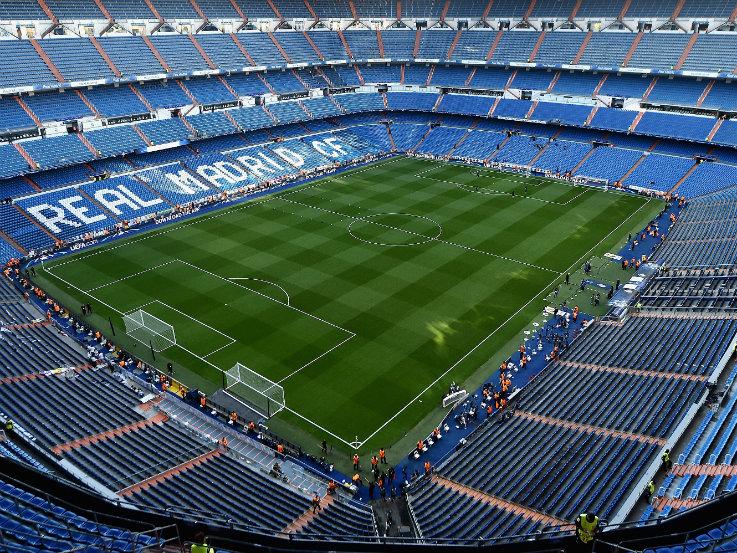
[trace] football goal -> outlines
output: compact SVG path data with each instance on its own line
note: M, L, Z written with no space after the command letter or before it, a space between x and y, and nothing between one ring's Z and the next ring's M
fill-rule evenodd
M225 373L225 391L251 409L267 419L284 409L285 405L284 390L282 386L270 380L241 364L238 363Z
M173 326L143 310L139 309L130 313L123 315L123 320L125 327L126 334L147 346L149 346L156 352L160 352L176 345L176 338Z

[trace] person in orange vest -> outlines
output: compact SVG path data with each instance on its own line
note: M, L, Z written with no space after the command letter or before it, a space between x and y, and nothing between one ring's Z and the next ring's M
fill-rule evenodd
M235 411L231 411L229 416L229 420L228 423L232 425L236 423L237 423L238 417L237 413Z
M576 322L579 314L579 307L576 305L573 310L573 321Z
M429 461L427 459L424 464L424 466L425 474L428 475L431 473L432 467Z
M161 384L162 392L167 392L169 385L167 380L164 380Z
M286 457L285 456L285 449L284 445L280 442L281 443L277 444L277 448L276 448L278 456L279 456L282 458Z
M220 441L220 443L223 448L227 448L229 444L228 438L225 436L223 436Z
M320 502L321 501L319 495L315 493L312 499L312 510L313 514L317 512L317 511L321 509Z
M205 409L207 400L206 401L206 396L202 395L201 395L199 400L200 406L203 409Z
M352 456L354 470L359 470L360 460L360 459L357 453L354 453L353 458Z
M327 491L328 495L333 495L335 494L337 489L337 485L335 481L331 479L328 484Z
M519 347L520 362L522 361L525 356L526 348L524 343L522 343Z
M379 451L379 459L381 464L387 464L385 448L381 448Z
M249 432L255 432L256 430L256 426L254 421L252 420L250 421L249 422L247 428Z
M435 427L435 428L433 431L433 437L436 441L441 438L441 435L439 427Z
M371 464L372 470L377 468L379 461L376 455L373 455L371 459Z
M46 317L47 321L51 321L52 316L51 311L52 310L47 310Z
M493 411L491 404L488 404L487 407L486 411L487 413L487 418L488 418L492 415Z
M423 440L418 440L417 447L418 453L421 453L424 449L424 444Z

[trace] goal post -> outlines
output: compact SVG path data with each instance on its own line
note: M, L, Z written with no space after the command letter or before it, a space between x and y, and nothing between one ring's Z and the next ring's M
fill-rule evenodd
M125 328L126 334L138 341L150 347L156 352L160 352L176 345L176 336L173 326L141 309L123 315L123 321Z
M239 400L249 408L266 418L270 418L285 408L284 388L279 384L268 379L238 362L231 369L225 372L225 390L233 397Z

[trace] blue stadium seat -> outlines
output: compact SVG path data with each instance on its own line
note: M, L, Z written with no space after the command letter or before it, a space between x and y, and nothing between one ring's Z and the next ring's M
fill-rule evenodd
M39 166L42 169L48 169L77 164L92 160L96 157L87 149L78 136L72 134L30 141L23 143L23 147Z
M164 74L164 69L144 41L141 36L101 36L98 41L117 68L125 76L148 75Z
M131 126L115 126L85 133L85 135L90 142L100 154L106 157L118 156L133 152L146 147L146 143L142 139Z
M150 111L137 95L133 91L129 86L123 85L116 87L102 87L89 89L84 91L85 96L100 114L102 117L119 117L130 115L144 114Z
M11 145L2 144L0 147L0 178L7 178L28 172L30 169L29 165L19 152ZM7 197L14 194L10 194L7 196L2 197Z
M190 138L191 134L180 118L173 118L169 119L157 120L142 123L137 125L148 139L155 145L187 140Z
M33 120L22 108L15 98L10 97L8 98L0 98L0 132L5 132L18 129L25 129L32 128L36 126Z
M79 81L97 79L110 78L114 76L109 66L92 44L89 39L65 38L43 41L42 46L45 52L67 81Z

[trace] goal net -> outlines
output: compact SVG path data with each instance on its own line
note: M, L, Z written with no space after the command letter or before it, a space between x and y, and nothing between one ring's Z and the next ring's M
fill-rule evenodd
M270 418L283 409L285 405L284 390L282 386L270 380L241 364L238 363L225 373L226 385L225 390L233 397L239 400L249 408L266 418Z
M176 338L173 326L143 310L140 309L123 316L126 333L134 339L150 347L156 352L161 352L176 344Z

